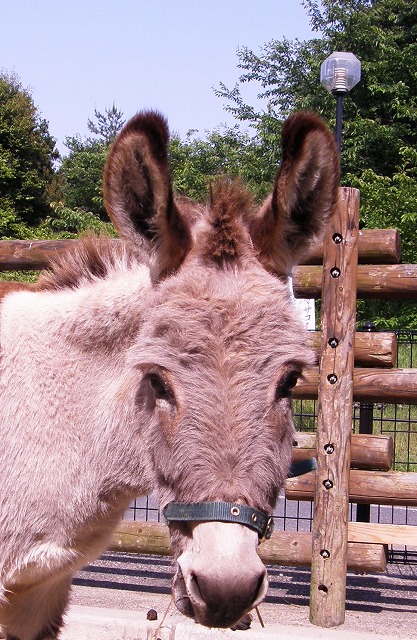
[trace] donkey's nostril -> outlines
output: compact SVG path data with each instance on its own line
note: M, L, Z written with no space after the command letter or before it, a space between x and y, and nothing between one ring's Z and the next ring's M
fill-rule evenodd
M257 602L259 597L263 598L265 595L265 584L267 581L267 574L266 569L259 577L257 582L256 589L253 599L253 603Z
M199 579L196 573L192 571L191 575L191 579L189 583L188 588L189 593L188 594L192 603L198 607L200 607L205 604L206 600L201 592L199 583Z

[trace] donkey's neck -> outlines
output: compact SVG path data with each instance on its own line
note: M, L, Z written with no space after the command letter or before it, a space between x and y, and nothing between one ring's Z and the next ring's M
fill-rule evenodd
M141 324L147 296L151 285L147 266L140 265L125 273L116 273L105 279L86 284L75 289L66 288L36 292L28 291L15 292L6 297L0 307L0 323L2 343L16 344L20 350L28 340L34 349L38 346L48 353L74 348L84 352L98 353L103 350L108 352L128 346Z
M131 372L126 369L126 354L140 327L150 287L148 272L145 267L138 267L124 275L120 274L76 289L36 292L21 291L8 295L0 306L0 341L2 349L0 361L0 402L2 406L2 420L14 425L14 438L24 438L28 430L35 433L40 450L61 452L64 457L72 456L75 466L88 465L90 470L86 476L92 482L100 483L94 490L96 495L113 494L122 491L136 493L149 488L147 461L142 461L144 449L138 441L137 432L133 433L134 391Z

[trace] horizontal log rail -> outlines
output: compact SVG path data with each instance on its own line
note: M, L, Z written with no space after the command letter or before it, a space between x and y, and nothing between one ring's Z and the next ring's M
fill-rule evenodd
M359 542L371 544L380 544L404 546L417 547L417 527L414 525L401 525L377 523L355 523L351 522L348 526L348 538L350 542Z
M170 555L170 547L168 527L162 523L142 522L124 522L120 523L114 533L109 549L113 551L121 551L130 553L153 554L166 556ZM312 545L311 533L305 532L295 532L275 531L270 539L263 542L258 548L259 555L264 563L268 565L295 566L307 566L311 565ZM353 571L384 572L386 568L386 554L383 545L352 542L348 544L348 568Z
M399 231L396 229L364 229L359 232L358 242L359 256L359 263L366 264L396 264L400 262L401 256L401 244ZM303 264L321 264L323 259L323 244L321 243L314 247L313 251L307 257Z
M396 366L397 360L398 345L397 337L394 332L356 332L354 340L354 358L356 366L369 367L380 367L391 368ZM320 332L311 332L313 347L318 353L320 349Z
M48 257L65 252L77 239L67 239L65 240L24 240L0 241L0 270L36 270L44 268ZM401 253L399 232L395 229L363 229L359 235L359 261L364 264L395 264L400 261ZM309 256L305 264L321 264L323 257L323 244L318 244ZM120 242L116 238L113 242Z
M371 470L388 471L392 468L394 455L393 440L390 436L376 435L353 434L351 438L351 468L366 470ZM316 434L312 432L296 432L294 439L294 443L292 451L292 462L299 462L316 456Z
M384 505L417 506L417 473L392 471L391 472L351 470L349 478L349 500L354 503ZM310 501L314 499L315 471L299 476L287 479L285 483L285 497L290 500L303 500ZM335 478L329 478L330 482L335 482ZM416 543L417 541L417 528L416 530Z
M394 265L359 265L357 276L357 297L364 299L400 299L417 300L417 264L396 264ZM319 299L321 295L322 279L322 266L305 266L301 265L294 268L293 275L293 288L295 297L302 298Z
M382 298L386 297L402 299L417 299L417 265L391 264L398 259L396 249L389 252L390 257L381 255L381 258L390 264L358 265L358 298ZM49 258L66 252L71 245L80 241L73 239L71 240L31 240L0 241L0 271L19 270L38 270L44 268ZM293 284L295 296L301 298L320 298L322 282L322 266L310 266L302 265L295 268ZM362 232L365 239L370 232L375 233L375 239L379 233L389 232L393 237L390 244L396 246L396 230L367 230ZM376 257L378 253L377 243L365 241L374 248L367 250L367 261L371 262L370 258L371 254ZM115 238L112 242L121 242Z
M68 239L66 240L38 240L28 241L24 240L6 241L0 241L0 271L15 270L39 270L45 268L48 258L65 253L73 245L79 241Z
M396 403L417 404L417 369L387 369L355 368L353 374L353 401ZM318 368L312 368L304 372L304 379L299 381L293 392L293 399L318 399Z

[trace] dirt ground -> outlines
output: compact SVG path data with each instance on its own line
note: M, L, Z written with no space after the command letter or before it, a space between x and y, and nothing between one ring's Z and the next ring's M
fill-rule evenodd
M145 618L149 609L155 609L160 619L170 603L169 588L172 571L170 560L159 557L112 553L107 553L102 558L79 573L75 578L71 603L79 605L106 607L136 611ZM360 638L362 633L373 633L383 640L388 636L403 638L417 638L417 565L388 565L387 574L357 575L348 573L347 584L346 620L339 630L352 633L352 637ZM311 626L309 622L309 592L310 574L308 570L300 568L269 567L270 587L266 601L259 609L267 630L269 623L305 627ZM170 616L180 616L170 609Z

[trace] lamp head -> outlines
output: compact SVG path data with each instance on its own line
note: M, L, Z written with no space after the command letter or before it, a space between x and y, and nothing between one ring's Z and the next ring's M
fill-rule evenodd
M361 64L354 54L347 52L334 52L321 64L320 77L320 82L330 93L337 94L346 94L359 82L361 75Z

